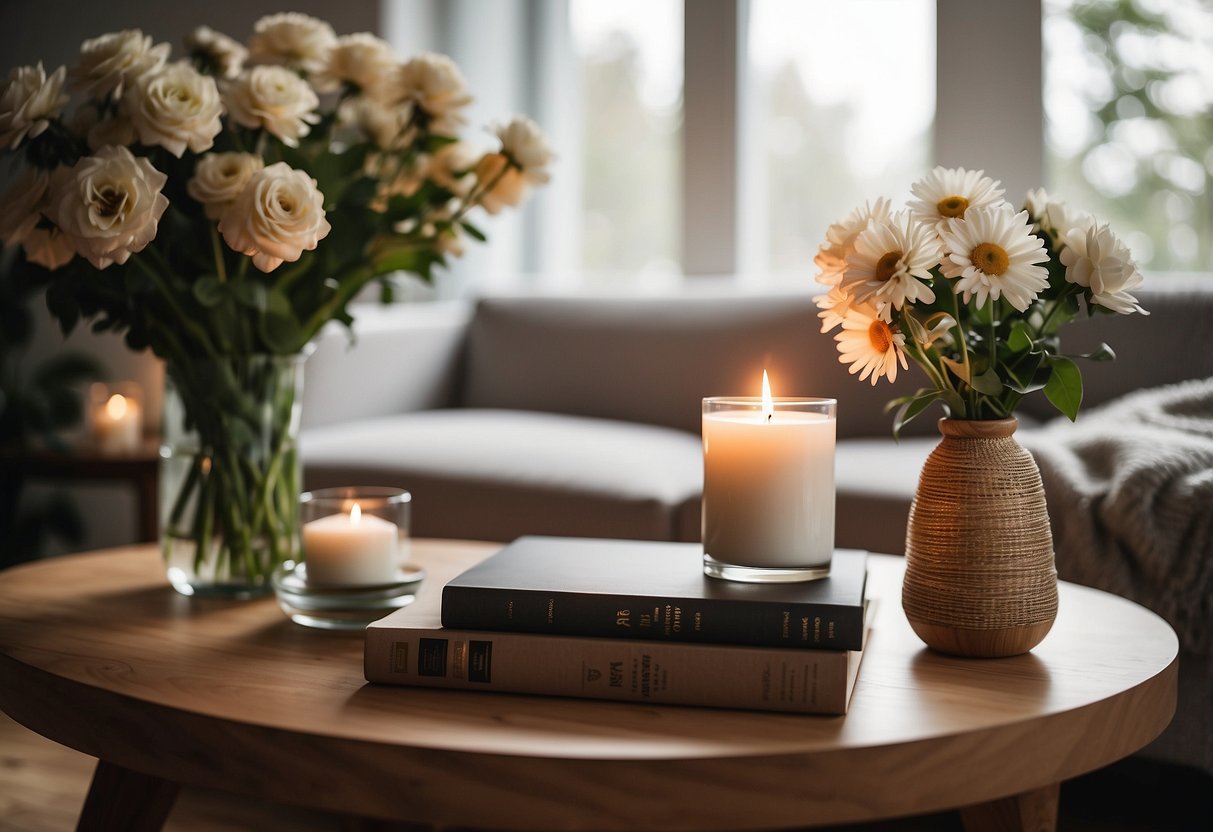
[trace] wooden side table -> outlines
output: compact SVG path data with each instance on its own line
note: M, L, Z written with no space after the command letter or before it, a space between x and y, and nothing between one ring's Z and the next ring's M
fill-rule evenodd
M138 541L143 542L155 542L159 535L158 487L159 439L146 436L136 451L119 455L103 454L87 443L66 451L56 451L44 449L20 450L0 449L0 479L13 476L69 482L92 481L118 481L130 483L136 491Z
M1003 660L958 659L929 652L911 631L898 602L905 560L880 554L870 557L869 595L876 600L875 620L849 713L843 717L807 716L371 685L362 679L362 634L307 630L288 621L273 600L230 602L185 598L169 588L155 547L141 546L27 564L0 574L0 709L40 734L100 759L79 829L159 829L181 782L365 817L487 829L575 829L758 830L846 823L958 809L969 829L1055 829L1059 783L1128 756L1158 735L1175 712L1178 642L1170 626L1145 608L1103 592L1063 583L1056 627L1032 653ZM412 556L428 570L426 593L494 551L494 544L416 540Z

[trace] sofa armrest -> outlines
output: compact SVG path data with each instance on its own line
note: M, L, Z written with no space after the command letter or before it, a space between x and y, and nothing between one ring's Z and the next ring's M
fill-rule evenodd
M341 324L331 324L317 338L315 351L306 362L302 420L305 428L426 409L452 407L457 394L459 371L471 309L467 303L455 301L403 303L394 306L362 305L352 312L355 318L353 337Z

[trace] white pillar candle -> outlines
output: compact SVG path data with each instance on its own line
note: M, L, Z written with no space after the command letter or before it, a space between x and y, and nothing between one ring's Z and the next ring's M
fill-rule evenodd
M116 454L131 453L139 450L142 428L141 409L138 400L114 392L103 403L94 409L91 415L91 428L93 438L99 451L105 454Z
M306 523L301 529L308 584L335 586L365 586L391 583L397 580L399 551L398 542L399 529L396 524L376 516L362 513L358 504L354 503L349 513L332 514Z
M754 407L705 411L702 424L704 449L703 538L705 552L717 561L740 566L778 568L809 568L828 567L833 554L835 501L834 464L836 434L831 401L828 412L805 412L795 408L799 400L771 400L764 371L764 399L762 411Z

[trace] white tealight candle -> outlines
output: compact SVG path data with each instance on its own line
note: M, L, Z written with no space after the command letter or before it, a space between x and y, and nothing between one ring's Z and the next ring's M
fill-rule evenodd
M399 529L396 524L373 515L363 514L356 501L349 512L330 515L306 523L301 529L308 584L335 586L367 586L391 583L397 579L399 549L398 544Z
M141 436L141 411L138 400L114 392L104 403L93 411L91 428L98 450L105 454L117 454L130 453L138 450Z
M753 407L704 411L702 426L704 447L703 538L705 553L722 563L746 567L781 569L819 569L829 567L834 547L835 487L834 483L835 423L830 400L827 412L808 412L794 408L800 402L772 399L764 371L762 411Z

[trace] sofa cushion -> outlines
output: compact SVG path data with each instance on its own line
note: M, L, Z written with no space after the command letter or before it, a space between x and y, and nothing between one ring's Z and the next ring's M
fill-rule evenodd
M838 399L838 437L887 436L892 419L882 411L888 399L917 390L923 383L918 373L900 373L897 384L860 382L840 363L833 336L821 333L812 293L808 287L802 295L702 295L632 298L486 298L479 300L468 334L466 380L462 401L469 407L522 409L563 413L667 426L699 435L702 397L717 395L759 395L763 368L769 371L774 395L819 396ZM925 416L908 426L909 433L936 435L931 419Z
M530 533L579 536L678 539L678 507L689 498L697 500L702 484L702 451L699 436L665 428L564 415L505 410L456 409L418 412L304 430L300 438L307 489L346 485L387 485L405 488L413 494L412 531L416 536L504 540Z

